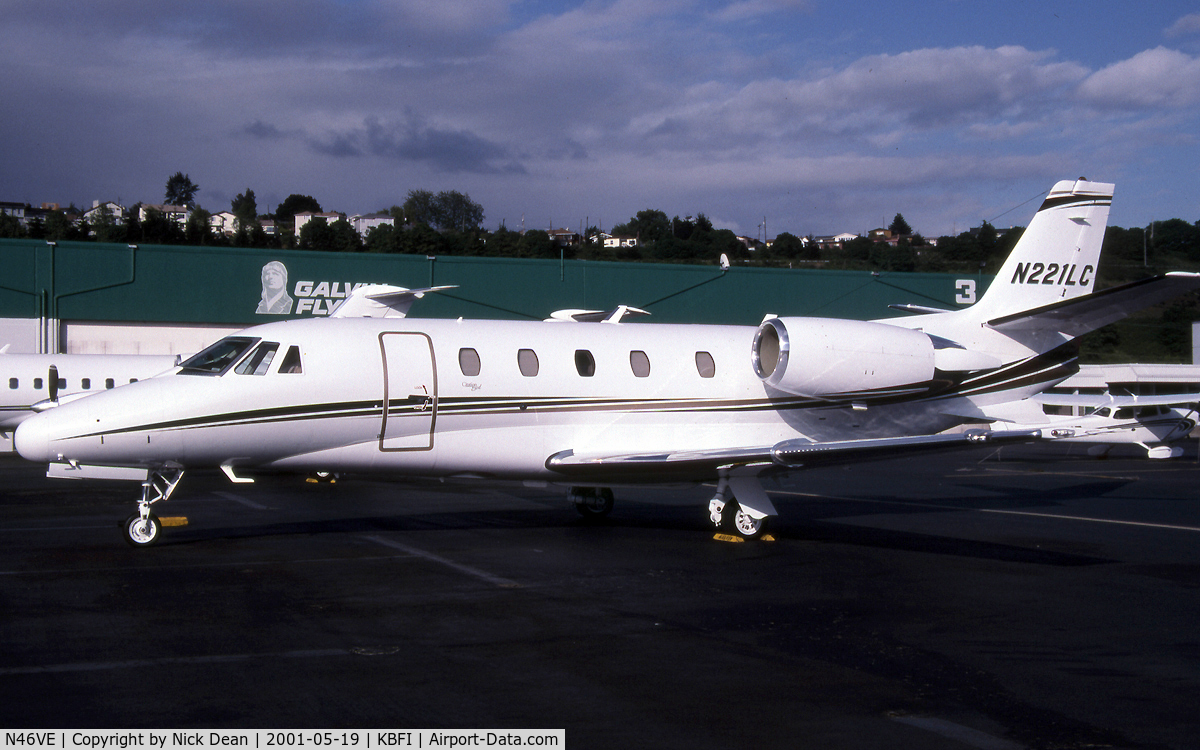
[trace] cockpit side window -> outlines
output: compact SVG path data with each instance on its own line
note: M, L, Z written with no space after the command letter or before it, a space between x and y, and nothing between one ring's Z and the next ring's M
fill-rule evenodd
M263 342L234 369L237 374L262 376L267 373L279 346L277 342Z
M283 374L301 374L303 371L300 353L298 346L291 346L285 355L278 371Z
M181 363L178 374L219 376L225 372L233 365L255 344L260 340L256 338L233 336L221 340Z

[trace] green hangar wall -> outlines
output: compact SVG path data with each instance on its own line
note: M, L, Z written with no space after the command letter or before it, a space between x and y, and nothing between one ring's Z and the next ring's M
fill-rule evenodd
M650 311L653 322L756 324L767 314L872 319L898 314L888 304L911 303L953 310L971 303L985 290L992 277L945 274L916 274L734 267L724 273L716 266L518 259L448 256L439 257L201 247L0 240L0 345L26 337L35 343L14 345L12 351L76 351L88 324L112 324L146 329L179 326L220 333L279 318L324 315L358 284L383 283L409 287L456 284L458 288L423 298L412 308L412 317L544 319L556 310L571 308L610 309L622 303ZM285 298L276 299L276 310L288 307L289 313L267 313L264 299L274 296L264 283L266 266L286 274Z

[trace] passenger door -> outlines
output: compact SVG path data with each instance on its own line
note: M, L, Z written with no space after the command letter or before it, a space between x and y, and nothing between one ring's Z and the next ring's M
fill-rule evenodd
M428 335L421 333L388 332L379 335L384 371L384 387L380 444L380 451L420 451L432 449L437 407L437 382L432 342Z

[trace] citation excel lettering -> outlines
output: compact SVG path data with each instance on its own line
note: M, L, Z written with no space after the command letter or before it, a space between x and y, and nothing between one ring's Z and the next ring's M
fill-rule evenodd
M1085 265L1082 270L1078 272L1076 264L1065 264L1032 262L1030 263L1017 263L1010 284L1035 284L1085 287L1092 283L1095 268L1091 265Z

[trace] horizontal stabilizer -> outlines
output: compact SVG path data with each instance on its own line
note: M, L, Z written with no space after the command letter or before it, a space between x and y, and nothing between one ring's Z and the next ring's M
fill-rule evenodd
M414 302L426 294L456 288L456 285L439 286L414 289L382 284L371 284L354 289L348 297L328 316L334 318L366 317L371 318L405 318Z
M1073 338L1122 319L1132 313L1171 299L1186 292L1200 288L1200 274L1194 273L1173 272L1098 291L1088 295L1069 299L987 321L987 325L1003 333L1054 330Z
M619 305L615 308L607 311L602 310L568 309L554 311L545 322L589 322L620 323L626 318L646 316L652 314L647 311L626 305Z
M933 314L951 312L951 310L913 304L888 304L889 308L915 314Z

